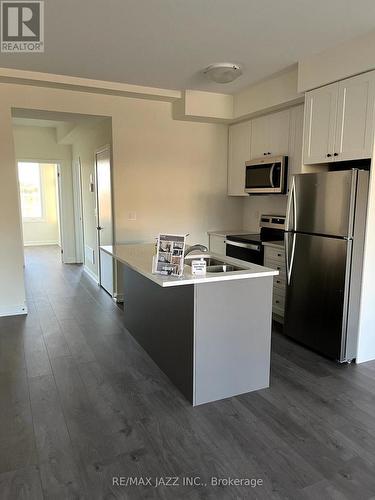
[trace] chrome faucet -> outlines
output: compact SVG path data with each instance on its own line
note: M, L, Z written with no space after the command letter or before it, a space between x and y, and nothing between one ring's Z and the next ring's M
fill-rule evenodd
M201 252L199 253L204 253L208 252L208 248L206 246L198 244L191 246L186 248L184 253L184 257L185 257L191 253L197 251Z

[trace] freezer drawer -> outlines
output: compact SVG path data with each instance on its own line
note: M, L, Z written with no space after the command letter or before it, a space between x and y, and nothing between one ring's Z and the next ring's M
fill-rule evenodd
M350 266L352 242L348 240L312 235L286 233L287 284L285 317L284 330L287 335L307 346L331 358L342 361L345 357L346 333L346 317L349 276L347 270Z

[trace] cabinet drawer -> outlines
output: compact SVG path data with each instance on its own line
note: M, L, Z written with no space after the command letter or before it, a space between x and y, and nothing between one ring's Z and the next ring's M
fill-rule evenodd
M286 267L284 263L284 262L277 261L270 259L268 259L264 261L264 266L269 268L274 269L279 271L279 277L285 281L286 279Z
M225 238L226 237L217 235L211 234L209 236L209 248L211 252L216 253L220 255L226 255L226 247Z
M265 246L265 259L270 259L282 262L284 263L285 259L285 253L284 248L277 249L277 248Z
M283 275L279 274L278 276L274 276L274 282L273 280L274 287L282 288L285 289L286 285L286 277Z
M274 315L278 315L277 316L273 318L277 321L278 319L278 317L284 318L284 309L279 307L273 307L273 309L272 311Z
M285 282L280 282L280 284L279 284L274 281L273 289L274 293L284 296L285 296L286 287Z
M285 302L285 296L281 295L277 293L274 293L273 296L273 308L278 308L284 310Z

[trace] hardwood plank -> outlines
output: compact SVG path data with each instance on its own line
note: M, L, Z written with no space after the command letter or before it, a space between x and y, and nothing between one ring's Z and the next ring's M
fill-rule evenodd
M18 499L27 500L39 500L43 499L43 495L40 478L39 471L37 466L29 466L29 467L11 471L0 474L0 498L3 500L14 500Z
M18 373L13 371L6 374L0 374L0 473L10 471L37 463L33 426L29 396L29 392L25 370L20 370Z
M62 266L57 249L28 248L26 252L26 278L30 312L26 318L0 318L0 498L76 498L91 499L115 498L248 499L375 499L374 469L375 463L375 362L341 367L307 350L274 330L272 344L271 385L268 389L193 408L122 326L123 311L115 305L108 295L84 276L79 266ZM212 477L250 477L263 479L263 486L254 489L239 486L225 487L181 487L177 489L141 487L126 488L113 485L112 477L127 476L200 476L206 482Z
M73 359L69 357L59 357L52 360L52 367L58 389L59 395L73 447L78 450L80 456L85 463L90 463L115 457L126 450L138 445L135 434L124 432L124 423L119 430L111 426L113 414L105 414L101 409L100 405L96 405L90 398L80 376Z

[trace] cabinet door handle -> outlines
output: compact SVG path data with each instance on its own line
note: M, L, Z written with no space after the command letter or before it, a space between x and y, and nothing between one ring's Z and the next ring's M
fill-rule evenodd
M325 156L329 157L333 156L329 153Z
M334 156L338 156L338 153L334 153Z

